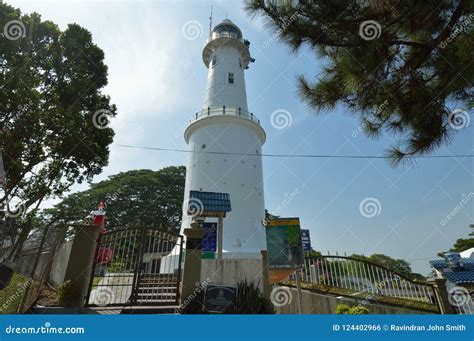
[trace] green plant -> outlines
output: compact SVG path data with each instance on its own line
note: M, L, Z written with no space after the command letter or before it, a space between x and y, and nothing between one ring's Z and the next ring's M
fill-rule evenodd
M352 307L350 311L350 314L357 315L365 314L369 314L369 309L366 307L359 305L358 306Z
M349 314L351 309L350 307L344 304L340 304L336 306L336 314Z
M365 307L360 305L352 307L350 307L347 305L343 304L339 304L336 308L336 314L349 314L354 315L369 314L369 309Z
M72 281L68 280L63 283L58 287L57 292L57 299L58 303L60 306L69 307L73 307L78 300L80 295L75 289L73 285Z
M108 269L108 272L114 272L114 273L118 272L122 272L125 270L126 266L127 265L123 262L118 260L114 262L113 262Z
M248 283L246 279L237 283L237 295L235 305L226 313L237 314L274 314L275 312L273 306L269 300L264 297L258 286L257 286L252 282Z
M17 313L19 306L24 295L27 289L30 282L27 278L17 273L14 273L9 284L2 290L0 292L0 314L12 314Z
M245 280L237 283L237 294L235 304L221 313L226 314L274 314L275 311L270 301L264 297L258 286L253 283L250 283ZM183 304L179 311L183 314L206 314L208 313L205 308L205 290L200 290L196 289L194 293Z

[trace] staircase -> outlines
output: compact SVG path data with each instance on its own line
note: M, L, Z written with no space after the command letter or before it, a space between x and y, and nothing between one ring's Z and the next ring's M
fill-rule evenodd
M179 300L178 283L179 285L178 279L176 276L169 274L141 274L137 288L136 305L177 305Z

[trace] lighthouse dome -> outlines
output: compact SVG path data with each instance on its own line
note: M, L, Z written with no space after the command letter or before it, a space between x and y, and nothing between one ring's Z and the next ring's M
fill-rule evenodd
M226 35L237 39L242 39L242 33L240 29L230 20L229 19L225 19L220 23L215 26L212 31L212 32L217 34L217 36L222 36Z

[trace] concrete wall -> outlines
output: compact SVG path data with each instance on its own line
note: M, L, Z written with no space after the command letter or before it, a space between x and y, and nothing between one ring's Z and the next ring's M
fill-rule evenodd
M349 306L356 306L362 303L350 298L342 298L317 294L306 290L302 290L302 314L335 314L337 304L345 304ZM404 308L391 307L374 304L368 304L362 305L369 309L370 314L419 314L423 312L420 312ZM291 302L281 307L275 307L278 314L298 314L297 303L297 292L295 288L289 288L291 291Z
M58 248L55 254L51 268L49 280L52 285L57 286L63 283L68 263L73 241L62 242Z
M20 255L15 261L16 266L15 271L16 271L29 278L32 274L32 272L36 259L37 255L34 253L30 253L28 254ZM33 278L40 279L46 268L48 258L48 254L49 253L45 252L40 254L37 266L33 275Z
M201 267L201 282L205 281L209 278L211 283L216 284L231 285L235 285L240 281L245 279L249 282L252 282L256 285L263 291L262 266L262 260L258 259L224 259L220 261L213 259L203 259Z

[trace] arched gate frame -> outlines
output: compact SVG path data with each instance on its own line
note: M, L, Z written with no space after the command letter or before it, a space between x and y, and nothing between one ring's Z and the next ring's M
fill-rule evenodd
M133 228L112 231L100 235L97 241L97 245L86 302L86 306L120 306L143 305L174 305L179 304L180 294L179 289L181 280L183 237L179 234L161 229L143 228Z

